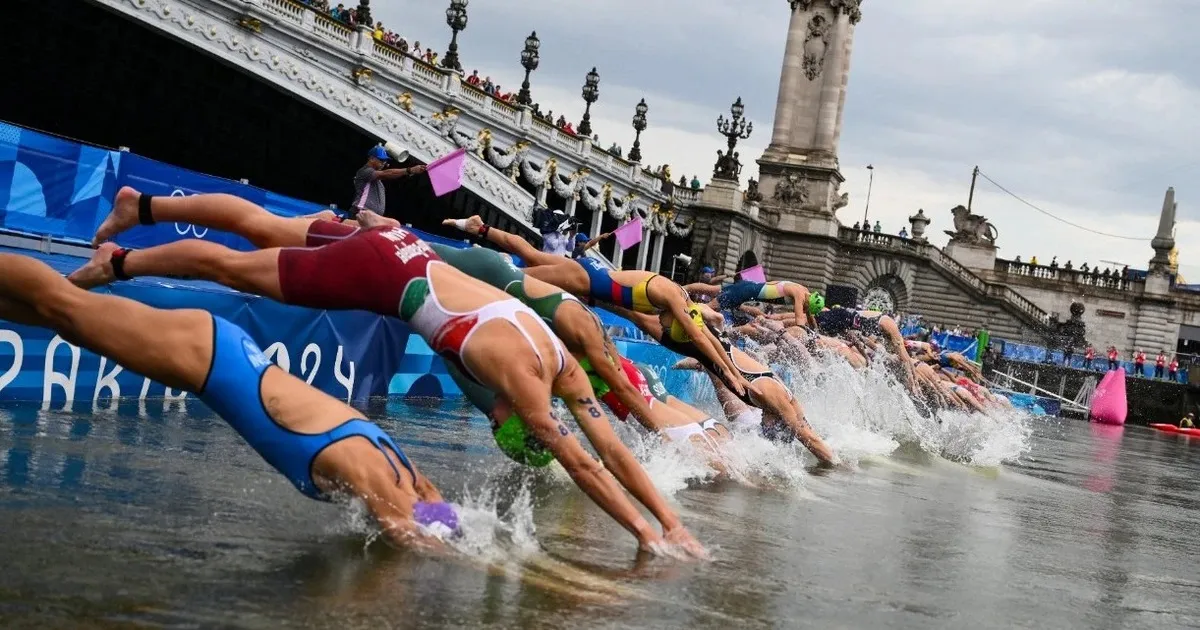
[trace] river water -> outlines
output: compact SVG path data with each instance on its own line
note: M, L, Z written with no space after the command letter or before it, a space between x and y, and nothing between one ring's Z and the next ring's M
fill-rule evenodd
M1162 435L1141 427L1110 428L1053 419L944 417L941 423L900 422L886 391L844 393L836 379L809 385L810 418L854 467L829 473L812 470L807 454L747 438L734 452L740 481L710 481L689 454L623 430L658 483L714 558L693 564L637 556L633 539L600 513L556 468L529 474L495 453L484 421L455 404L378 402L369 410L449 498L463 506L466 534L447 557L391 550L373 538L358 510L304 499L196 401L165 409L162 401L123 403L117 411L69 413L12 405L0 408L0 627L7 628L542 628L1163 628L1200 626L1200 440Z

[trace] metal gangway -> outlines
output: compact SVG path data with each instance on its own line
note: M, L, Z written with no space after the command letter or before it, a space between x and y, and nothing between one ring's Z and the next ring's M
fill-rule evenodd
M1061 377L1057 393L1041 388L1038 384L1040 373L1035 370L1032 384L1017 378L1010 372L996 372L993 381L986 381L989 387L1016 393L1023 393L1017 391L1016 386L1019 385L1029 389L1025 393L1042 396L1058 400L1064 410L1086 415L1090 412L1091 403L1097 384L1097 379L1093 376L1087 377L1074 399L1065 398L1066 374Z

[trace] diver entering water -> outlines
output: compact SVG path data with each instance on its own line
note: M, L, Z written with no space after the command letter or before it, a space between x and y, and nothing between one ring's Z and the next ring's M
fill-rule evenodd
M52 329L72 343L109 358L132 371L175 388L195 393L304 495L317 500L331 500L342 494L362 499L390 542L398 544L435 544L421 527L439 525L452 531L458 528L457 514L428 479L422 475L388 434L356 411L275 366L240 328L225 320L197 310L159 310L121 297L92 293L76 288L47 266L31 258L0 253L0 319Z
M663 549L663 543L676 544L693 556L705 553L653 485L644 469L617 437L580 367L536 313L500 290L474 280L440 260L428 244L389 220L348 234L354 227L317 218L293 219L280 218L241 198L221 194L184 197L149 197L127 187L118 192L112 212L97 232L98 241L140 224L149 225L159 221L178 221L236 233L269 248L245 253L200 240L181 241L133 252L103 242L90 262L71 276L73 283L86 287L133 276L152 275L199 277L288 304L335 310L364 310L406 321L439 355L469 379L501 395L541 442L551 450L579 487L635 537L643 549ZM552 416L550 405L551 394L561 397L604 461L603 467L591 457L569 430ZM663 526L663 536L654 530L617 486L617 482L650 511ZM358 270L358 282L346 282L344 269ZM374 215L360 213L360 224Z
M737 378L734 368L724 359L717 344L707 336L691 309L694 305L683 288L667 278L649 271L611 270L596 259L584 256L568 259L542 253L520 237L486 225L478 215L463 219L447 219L443 223L484 239L521 258L528 266L526 274L579 296L588 298L590 305L610 304L642 314L653 315L663 329L668 330L676 342L693 346L696 352L707 357L728 380L730 388L739 394L744 392L746 383Z

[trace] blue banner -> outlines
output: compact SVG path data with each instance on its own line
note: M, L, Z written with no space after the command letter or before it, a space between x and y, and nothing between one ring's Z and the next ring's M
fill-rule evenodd
M445 372L444 365L420 337L399 320L359 311L333 312L299 308L240 293L209 283L146 278L112 285L108 291L161 309L201 308L243 327L280 367L340 400L361 403L371 396L401 395L441 397L462 395ZM158 398L180 395L90 352L81 350L45 329L18 325L0 320L0 400L40 400L46 408L72 408L76 405L106 406L105 401L115 397ZM20 254L36 256L64 273L82 261L64 256L47 256L17 249Z

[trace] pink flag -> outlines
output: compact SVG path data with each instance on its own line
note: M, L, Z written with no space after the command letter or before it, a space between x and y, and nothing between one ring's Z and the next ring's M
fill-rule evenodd
M461 148L428 164L427 171L435 196L440 197L461 187L466 160L466 148Z
M638 217L633 220L617 228L614 232L615 237L622 251L626 250L638 244L642 239L642 234L643 224L641 218Z
M766 283L765 273L761 265L758 265L739 271L743 281Z

